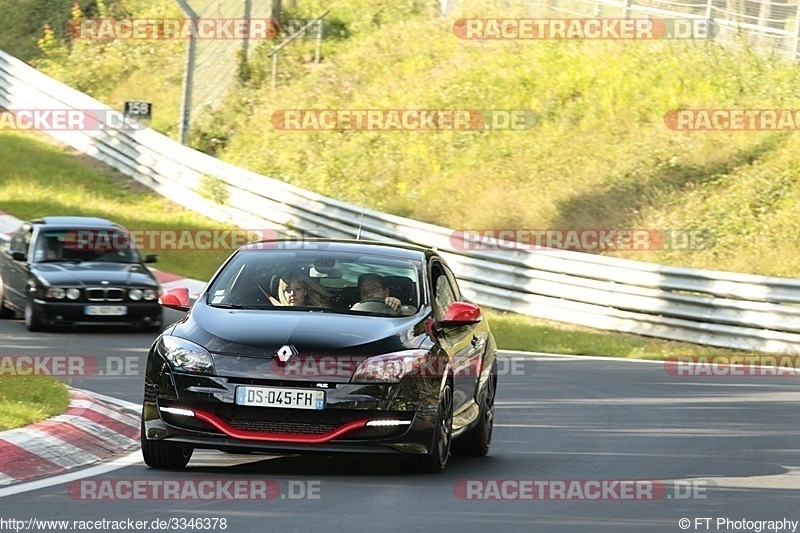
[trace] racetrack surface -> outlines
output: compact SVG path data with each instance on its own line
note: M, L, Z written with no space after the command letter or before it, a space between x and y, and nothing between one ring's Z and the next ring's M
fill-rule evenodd
M663 364L589 358L504 356L506 363L500 368L495 431L490 455L485 458L453 458L443 475L409 474L399 462L370 457L283 457L197 452L185 471L171 472L149 470L136 455L127 465L86 478L97 470L81 470L76 477L120 488L119 481L146 480L163 487L162 482L180 480L184 487L198 487L200 482L238 482L250 487L268 485L271 500L221 499L208 500L86 499L101 492L74 490L80 480L13 494L26 486L13 486L0 493L0 519L81 520L144 520L179 518L226 518L226 531L608 531L681 531L679 519L690 518L690 531L734 531L733 526L718 528L716 520L800 520L800 394L796 377L676 377L666 372ZM70 378L70 385L140 404L145 357L154 334L106 330L32 334L18 320L0 322L0 343L4 355L75 355L95 357L101 369L115 369L125 360L130 372ZM592 499L595 487L604 480L606 488L616 480L638 480L639 499ZM516 498L515 488L532 486L550 499L483 500L477 498ZM558 488L569 487L574 498L580 488L584 499L565 500ZM168 311L167 319L177 319L179 314ZM109 358L115 362L109 368L102 363Z

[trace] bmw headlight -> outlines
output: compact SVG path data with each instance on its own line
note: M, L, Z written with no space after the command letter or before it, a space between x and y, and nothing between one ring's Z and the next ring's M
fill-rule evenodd
M182 371L213 374L214 370L213 361L209 352L201 346L190 341L177 337L165 335L160 338L157 347L158 352L176 369Z
M66 290L66 297L71 300L77 300L80 296L80 290L76 288L70 288Z
M46 292L46 297L53 299L61 299L65 298L66 294L65 289L57 287L49 287Z
M136 301L141 300L143 295L143 291L140 289L133 289L129 290L128 295L131 300Z
M143 296L144 300L149 301L155 300L158 296L158 294L156 290L150 289L145 289L143 292Z

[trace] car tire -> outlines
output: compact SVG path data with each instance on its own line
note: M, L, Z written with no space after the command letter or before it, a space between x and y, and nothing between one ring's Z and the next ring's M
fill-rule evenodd
M163 441L157 440L148 440L145 435L144 421L141 422L141 445L144 461L150 468L157 469L182 469L187 465L193 453L193 448L189 447L177 447L167 446Z
M415 457L416 463L416 470L423 473L438 473L444 470L448 461L452 439L453 405L453 397L451 385L447 383L440 396L437 412L437 418L435 436L432 448L431 453L421 456Z
M13 310L8 307L5 302L4 293L4 287L0 279L0 319L7 319L14 318L15 314Z
M494 404L496 389L496 369L493 369L492 373L489 377L485 394L481 400L481 404L478 424L452 443L452 453L456 456L469 456L478 457L487 455L490 447L493 428L494 414L495 409Z
M31 332L44 331L45 327L39 316L36 313L33 298L29 296L26 302L24 313L24 319L26 328Z

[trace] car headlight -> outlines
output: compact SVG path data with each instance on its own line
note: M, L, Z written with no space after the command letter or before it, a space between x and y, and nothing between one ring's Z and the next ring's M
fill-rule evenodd
M429 352L425 350L408 350L399 352L372 357L361 362L354 372L351 381L356 382L397 382L406 377L440 377L445 374L447 368L442 368L430 358Z
M154 300L158 297L158 293L156 290L150 289L145 289L143 292L143 296L144 300L150 301Z
M213 361L210 354L206 349L199 345L190 341L177 337L165 335L160 338L157 347L158 352L176 369L189 372L194 372L212 374L214 373Z
M128 295L131 300L136 301L141 300L143 295L143 291L140 289L133 289L129 290Z
M71 300L77 300L80 296L80 290L76 288L70 288L66 290L66 297Z
M57 287L49 287L46 292L46 297L53 299L61 299L65 298L66 294L65 289Z

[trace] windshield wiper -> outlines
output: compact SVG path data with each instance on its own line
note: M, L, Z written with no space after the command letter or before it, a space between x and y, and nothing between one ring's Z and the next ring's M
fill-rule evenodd
M228 309L240 309L255 310L259 310L259 308L245 305L241 304L227 303L225 304L208 304L209 306L217 308Z

